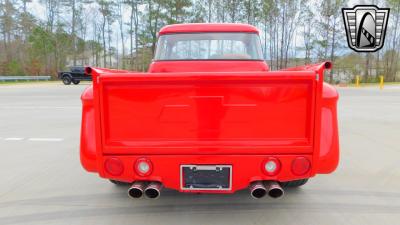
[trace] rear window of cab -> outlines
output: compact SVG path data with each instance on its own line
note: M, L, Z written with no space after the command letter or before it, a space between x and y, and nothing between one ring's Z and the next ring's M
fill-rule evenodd
M263 60L260 40L258 34L254 33L224 32L204 32L202 33L186 33L164 34L159 37L155 56L155 60Z

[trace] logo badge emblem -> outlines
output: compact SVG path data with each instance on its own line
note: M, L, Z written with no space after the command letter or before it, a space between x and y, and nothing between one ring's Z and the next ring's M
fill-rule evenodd
M348 46L355 51L360 52L374 52L382 48L384 44L384 42L387 24L390 8L379 8L373 5L358 5L353 8L343 8L342 11L343 16L346 30Z

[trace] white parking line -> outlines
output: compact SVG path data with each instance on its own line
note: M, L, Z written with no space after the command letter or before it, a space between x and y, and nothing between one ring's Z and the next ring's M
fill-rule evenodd
M27 140L32 141L40 141L55 142L62 141L65 139L61 138L30 138Z
M3 140L8 141L19 141L25 139L21 137L8 137L10 138L6 138Z
M0 106L0 109L18 109L22 110L26 109L29 110L34 109L32 110L41 109L79 109L82 107L78 106Z
M20 141L25 140L29 141L46 142L57 142L64 141L64 138L32 138L16 137L12 137L4 138L0 137L0 140L9 141Z

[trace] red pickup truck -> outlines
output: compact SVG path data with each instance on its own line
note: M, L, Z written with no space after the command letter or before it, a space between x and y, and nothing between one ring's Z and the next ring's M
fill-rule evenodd
M267 195L275 198L283 196L285 187L296 187L305 184L310 177L333 172L337 166L339 158L338 132L336 106L338 94L334 88L324 82L324 71L332 66L330 62L303 66L272 72L263 59L258 30L253 26L242 24L181 24L165 26L160 30L154 59L147 73L87 67L85 72L93 76L93 84L84 91L81 97L83 104L80 151L81 162L84 168L118 184L129 183L128 195L136 199L144 195L150 198L159 198L162 187L193 193L231 193L246 188L250 189L251 197L260 198Z

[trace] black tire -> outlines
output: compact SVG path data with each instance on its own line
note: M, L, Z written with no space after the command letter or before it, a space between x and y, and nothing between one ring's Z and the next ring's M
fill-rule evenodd
M73 80L72 83L75 85L77 85L81 82L78 80Z
M63 84L66 85L70 85L72 81L71 77L69 76L63 76L62 79Z
M109 181L114 184L118 186L125 186L130 184L125 182L124 182L110 179Z
M300 179L302 180L297 180L285 182L282 182L280 183L282 187L286 188L287 187L291 188L292 187L299 187L307 183L308 181L308 179Z

